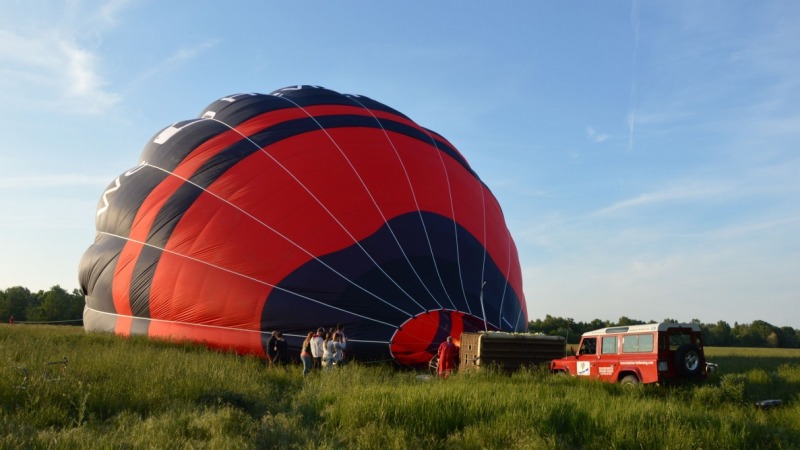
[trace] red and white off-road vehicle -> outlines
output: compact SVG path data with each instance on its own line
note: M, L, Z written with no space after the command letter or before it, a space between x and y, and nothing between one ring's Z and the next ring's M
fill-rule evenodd
M554 373L563 373L575 376L591 378L613 383L618 382L627 386L634 386L640 383L659 383L666 384L705 379L709 370L704 353L701 331L699 325L692 323L656 323L643 325L610 327L583 333L577 355L551 360L550 371Z

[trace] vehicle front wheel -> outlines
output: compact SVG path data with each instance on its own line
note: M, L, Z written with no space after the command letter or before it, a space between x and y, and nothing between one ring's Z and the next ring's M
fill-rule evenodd
M620 384L623 388L630 389L634 389L640 384L640 380L634 375L627 375L620 380Z

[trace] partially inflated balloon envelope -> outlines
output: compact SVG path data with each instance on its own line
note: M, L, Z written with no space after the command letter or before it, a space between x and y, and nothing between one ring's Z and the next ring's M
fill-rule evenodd
M238 94L212 102L197 119L178 122L158 132L146 146L137 165L118 176L102 194L96 214L97 237L81 259L79 279L86 298L84 325L87 330L200 342L246 354L264 355L269 333L280 330L295 351L309 330L341 324L345 327L348 355L363 360L393 359L406 366L427 363L447 336L459 337L461 332L486 330L524 331L528 324L517 251L496 198L450 142L388 106L360 95L346 95L315 86L294 86L266 94Z

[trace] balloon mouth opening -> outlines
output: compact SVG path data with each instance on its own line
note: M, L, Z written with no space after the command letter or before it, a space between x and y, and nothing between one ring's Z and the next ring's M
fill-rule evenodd
M402 324L395 333L390 342L390 350L394 359L402 365L417 366L427 365L436 354L439 345L446 340L448 336L452 336L456 344L459 344L461 332L497 331L495 327L487 323L481 318L465 312L444 309L442 310L426 311L409 319Z

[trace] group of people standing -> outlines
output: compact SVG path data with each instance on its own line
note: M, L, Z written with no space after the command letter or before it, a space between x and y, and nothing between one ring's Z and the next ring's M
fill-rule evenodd
M326 331L323 327L318 328L316 332L309 332L301 345L300 358L303 365L303 373L304 377L313 370L330 369L344 364L347 339L344 333L344 326L340 324ZM459 347L455 344L452 336L448 336L445 342L441 343L437 350L438 362L438 375L442 378L446 378L458 367L459 353ZM287 364L290 360L287 348L287 344L282 332L274 330L267 344L267 354L270 366Z
M315 369L330 368L344 364L347 339L344 333L344 326L340 324L335 327L330 328L327 332L321 326L316 333L310 331L303 343L301 350L301 359L304 365L303 376L306 376L310 371Z
M344 326L340 324L327 330L321 327L315 332L309 332L301 345L300 358L303 364L303 377L313 370L329 369L344 364L347 341L344 331ZM267 354L270 365L280 365L288 363L289 359L286 342L281 331L274 331L267 345Z

